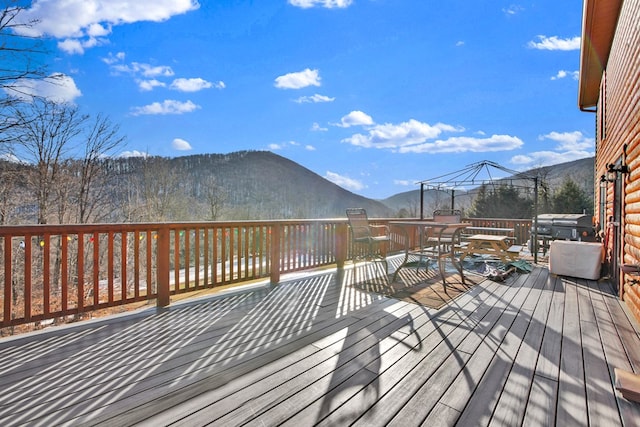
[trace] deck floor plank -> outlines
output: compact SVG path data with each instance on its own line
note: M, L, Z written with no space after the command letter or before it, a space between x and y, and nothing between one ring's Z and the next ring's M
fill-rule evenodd
M465 368L452 383L440 399L439 404L453 411L446 410L449 417L454 417L452 423L460 416L482 378L513 324L521 307L528 295L529 289L524 286L527 280L536 278L540 271L538 270L529 275L522 275L510 286L517 290L516 296L511 301L508 309L504 310L498 322L476 349L466 349L461 345L462 351L473 352L472 356ZM440 418L438 410L433 410L426 419L424 424L436 423Z
M580 306L580 327L582 342L585 377L585 381L587 396L587 411L589 424L594 426L609 425L614 425L620 421L615 394L604 355L603 347L600 335L597 329L597 320L594 308L589 293L589 288L579 281L578 286L578 298ZM585 318L581 315L585 313Z
M513 366L517 354L531 322L533 311L542 292L542 288L546 283L548 273L544 269L532 285L527 297L520 308L513 314L516 318L490 363L482 378L475 389L481 391L471 395L458 421L459 425L488 425L499 401L502 391Z
M337 408L343 409L342 414L338 416L339 423L343 424L355 414L360 414L362 407L368 399L382 394L380 389L382 366L382 358L387 359L393 349L398 348L402 354L401 359L406 360L407 355L419 354L421 349L416 349L415 345L419 344L421 348L428 348L432 341L434 346L439 341L443 338L435 334L434 322L438 322L438 317L434 316L429 324L424 324L416 328L415 334L422 337L421 343L415 343L413 348L408 344L403 346L396 338L390 337L384 339L386 345L382 345L372 354L373 358L365 365L365 369L378 374L369 382L352 387L354 381L339 383L329 389L338 388L343 390L340 395L332 398L332 394L316 400L285 421L291 425L306 425L310 423L315 423L330 415ZM354 395L359 393L364 399L353 399ZM398 356L392 356L390 360L397 360ZM342 405L347 401L351 403L348 405ZM331 425L336 421L327 421ZM448 319L455 319L456 316L452 316ZM468 302L473 305L473 299ZM334 372L332 378L336 377Z
M145 309L136 313L59 327L0 341L0 418L3 426L32 425L232 425L399 425L406 426L501 425L634 425L640 417L640 404L627 401L612 386L614 367L637 372L640 365L640 327L624 308L608 282L556 277L539 265L529 274L515 274L505 283L484 281L439 310L431 309L364 291L352 286L352 269L300 275L275 287L252 288L243 292L175 304L167 309ZM358 280L385 281L377 267L358 264Z
M580 321L577 289L574 283L563 279L562 283L564 288L565 298L563 326L562 347L560 358L560 368L558 390L558 400L556 410L556 417L558 425L578 425L583 426L588 424L584 364L582 354L582 340L580 332Z
M541 351L543 339L552 302L556 280L550 276L545 281L525 335L522 339L522 343L514 360L514 364L510 372L489 425L497 426L512 425L521 425L532 386L537 362Z
M279 418L286 418L298 407L304 407L305 403L316 395L316 390L331 390L328 386L332 381L340 383L360 371L376 351L380 337L389 335L393 331L405 327L411 311L415 311L415 306L405 303L404 310L392 313L375 321L363 322L357 327L350 327L344 339L337 342L332 349L330 357L300 373L294 371L289 367L281 372L282 379L287 379L271 389L265 390L258 396L250 401L251 408L250 412L241 407L216 421L225 424L237 425L257 416L268 425L276 425ZM210 414L204 414L208 419Z
M383 362L380 368L379 383L379 398L367 411L366 415L357 421L355 425L385 425L411 396L409 392L412 386L420 383L420 377L433 371L435 366L443 362L454 348L470 333L471 327L477 323L478 317L482 317L484 309L479 306L476 298L468 304L443 313L444 317L437 316L432 319L433 323L429 327L429 336L426 331L420 335L424 338L419 348L391 357L383 357ZM479 294L478 299L497 301L506 290L506 287L497 287L491 293ZM345 420L348 413L355 420L361 415L346 406L339 410L336 415ZM362 393L351 400L357 402ZM329 418L326 423L330 425L333 418Z
M449 388L452 383L463 370L474 353L473 349L477 349L482 343L504 314L505 310L517 293L517 287L507 289L490 309L483 318L479 319L477 323L469 328L469 332L455 349L450 349L447 359L436 367L432 375L420 385L413 386L418 391L411 395L409 400L398 412L388 425L404 426L407 419L416 420L425 419L438 402L441 397ZM423 371L422 364L417 369Z
M249 372L236 380L220 387L200 395L179 406L177 410L148 419L145 424L154 425L178 422L187 425L192 422L197 422L199 417L205 417L209 419L216 419L223 416L242 405L244 400L250 400L258 398L265 390L274 389L329 359L339 352L349 330L362 328L377 322L385 316L393 316L411 309L409 305L389 299L380 308L385 308L389 311L379 310L352 324L344 324L343 328L328 336L320 338L309 346L304 347L286 356L267 364L263 368Z
M620 352L619 349L625 349L622 338L619 334L610 311L611 305L607 304L606 299L616 298L615 296L602 292L602 288L595 282L589 282L591 291L590 294L592 303L595 309L595 314L597 321L598 330L608 369L610 381L615 381L615 368L619 368L627 371L633 372L629 355L625 352ZM615 392L615 398L619 412L624 420L636 420L640 425L640 405L629 401L623 398L620 392ZM624 331L625 322L621 319L622 330Z

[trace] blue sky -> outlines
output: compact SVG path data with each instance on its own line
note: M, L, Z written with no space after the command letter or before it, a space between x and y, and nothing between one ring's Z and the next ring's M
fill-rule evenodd
M271 150L360 195L380 199L417 188L416 182L455 171L485 159L517 171L594 156L594 116L578 110L577 97L582 0L499 1L495 0L197 0L35 0L21 18L39 20L29 34L47 37L50 48L49 71L66 75L63 85L33 85L33 91L73 103L88 114L106 113L128 139L123 156L150 154L171 157L205 153L226 153L241 150Z

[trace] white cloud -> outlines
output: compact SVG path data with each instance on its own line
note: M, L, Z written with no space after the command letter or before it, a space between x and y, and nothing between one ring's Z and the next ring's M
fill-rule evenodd
M185 92L194 92L214 87L218 89L224 89L226 86L223 81L214 82L210 82L201 78L177 78L169 85L157 79L158 78L174 76L175 72L170 66L162 65L154 65L146 63L137 62L125 63L125 55L122 51L115 54L111 53L106 57L101 60L108 65L114 75L127 74L138 77L136 81L140 89L144 91L150 91L157 87L169 87L170 89Z
M353 126L358 126L373 125L373 121L372 117L361 111L353 111L348 114L342 117L340 123L335 125L346 128Z
M85 50L99 45L107 44L109 42L103 38L90 37L84 40L76 39L66 39L57 43L58 48L65 52L69 54L84 54Z
M543 50L561 50L565 51L574 50L580 50L581 38L577 36L567 39L561 39L556 36L549 37L542 35L537 36L539 42L531 41L527 44L531 48Z
M274 84L276 88L287 89L298 89L310 86L321 86L320 82L319 71L316 69L312 70L308 68L302 71L290 73L277 77Z
M288 0L288 3L294 6L302 8L311 8L317 6L328 8L345 8L349 6L353 3L353 0Z
M144 63L133 62L129 65L122 63L110 63L111 70L117 73L125 73L135 75L140 75L147 78L160 77L170 77L175 74L170 66L158 65L152 65Z
M316 122L314 122L311 128L312 131L328 131L328 128L322 127Z
M571 77L575 80L579 80L579 71L572 71L560 70L556 75L551 77L551 80L556 80L565 78L570 76Z
M592 157L595 155L595 144L594 139L584 136L580 131L568 132L554 132L539 136L539 140L550 140L559 143L553 150L545 150L514 156L510 161L514 164L527 168L545 166L573 161L581 158Z
M414 119L410 119L409 121L398 124L388 124L376 125L370 129L367 134L356 134L341 141L364 148L370 148L389 149L393 151L408 152L425 152L434 150L436 143L427 144L426 141L438 137L443 131L450 132L458 132L462 130L449 125L441 123L433 125L420 122Z
M144 106L133 108L132 115L156 115L179 114L192 112L201 107L190 101L183 102L174 100L166 100L161 103L157 102Z
M82 95L81 91L77 87L72 77L62 74L52 74L43 80L29 79L18 79L10 85L3 87L4 91L10 96L27 101L29 101L34 97L42 97L55 102L72 102L78 97Z
M540 152L535 152L524 155L518 155L511 158L510 162L514 164L525 168L546 166L569 162L583 158L595 156L593 152L579 151L570 151L561 153L554 151L538 151Z
M180 91L185 92L194 92L213 87L213 83L212 83L201 78L178 78L173 81L170 86L171 89ZM221 83L224 88L224 83L220 82Z
M311 96L304 96L300 97L293 102L302 103L314 103L329 102L333 102L335 99L335 97L330 97L322 95L316 94L315 94Z
M519 13L525 9L519 5L513 4L508 7L502 9L503 13L504 13L509 16L515 15Z
M593 138L589 138L583 135L581 131L567 132L555 132L555 131L539 137L540 140L549 139L558 142L559 144L556 149L560 151L570 151L591 149L595 149L595 142Z
M358 191L367 187L360 181L344 176L338 174L334 172L327 171L324 178L332 182L337 185L349 190L354 191Z
M153 79L149 80L138 80L137 82L140 89L144 91L150 91L154 89L156 87L164 87L167 85L166 84L156 79Z
M309 145L305 145L305 150L310 151L314 151L317 149L313 146L308 144Z
M294 140L283 143L272 143L268 145L268 149L274 151L282 150L287 148L288 147L292 146L296 147L302 145ZM304 147L307 150L315 150L315 148L309 145L308 145Z
M405 186L410 186L415 185L416 180L411 181L407 180L402 180L396 179L392 182L396 185Z
M149 157L149 153L136 150L132 150L134 151L125 151L120 154L119 157L123 158L136 157L145 157L143 158Z
M440 140L432 142L426 142L418 144L410 144L402 146L397 150L401 153L452 153L475 152L492 152L513 150L521 147L524 143L520 138L508 135L493 135L487 138L467 137L452 137L444 140Z
M20 28L20 34L37 37L50 36L59 39L66 39L59 47L69 53L82 53L85 48L93 46L98 37L104 37L110 34L113 26L145 21L160 22L167 20L174 16L198 9L200 5L196 0L155 0L151 2L123 0L67 0L63 1L43 0L34 0L29 8L19 15L20 23L36 22L28 28Z
M456 42L455 46L458 47L464 46L465 44L465 42L463 41L460 41Z
M126 54L123 52L117 52L114 56L114 54L110 52L107 58L102 58L102 61L109 65L111 65L119 62L123 62L125 59Z
M176 150L183 151L187 151L192 150L192 146L186 140L179 138L175 138L172 142L172 148Z

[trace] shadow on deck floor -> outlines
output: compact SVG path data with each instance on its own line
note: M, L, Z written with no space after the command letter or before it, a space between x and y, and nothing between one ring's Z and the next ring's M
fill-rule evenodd
M265 287L112 318L57 328L0 341L0 416L4 426L19 425L238 425L422 425L620 425L640 420L639 405L625 400L612 387L614 367L640 372L640 342L635 322L629 319L608 283L551 276L546 268L537 267L531 274L516 274L503 283L484 281L438 310L359 290L351 284L353 268L338 275L335 270L293 276L274 288Z

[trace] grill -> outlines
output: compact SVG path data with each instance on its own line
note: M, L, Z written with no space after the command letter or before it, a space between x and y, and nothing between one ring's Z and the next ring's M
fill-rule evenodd
M583 214L541 214L537 216L537 229L538 239L542 241L544 249L548 248L549 241L558 239L562 240L583 241L592 242L596 241L595 234L595 230L592 224L592 220L591 216Z

